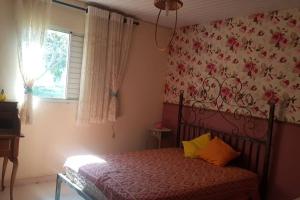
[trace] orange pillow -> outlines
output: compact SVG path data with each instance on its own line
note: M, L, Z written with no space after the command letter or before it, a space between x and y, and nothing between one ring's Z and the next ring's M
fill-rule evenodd
M210 141L206 147L202 149L199 149L196 154L201 158L206 161L217 166L224 166L232 160L236 158L240 155L240 153L235 151L234 149L220 139L216 137L214 139Z

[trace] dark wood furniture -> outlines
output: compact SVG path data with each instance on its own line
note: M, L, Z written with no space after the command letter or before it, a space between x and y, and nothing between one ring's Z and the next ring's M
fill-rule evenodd
M10 200L13 200L13 188L17 172L18 164L19 141L20 137L22 137L20 133L20 121L18 115L17 102L0 102L0 157L3 157L3 165L2 172L1 189L3 192L4 188L4 179L8 161L9 159L13 163L13 167L11 176L10 187Z

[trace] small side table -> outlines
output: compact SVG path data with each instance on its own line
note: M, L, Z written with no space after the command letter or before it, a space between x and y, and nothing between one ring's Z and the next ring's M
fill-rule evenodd
M158 148L162 148L161 147L162 136L165 134L170 134L172 130L167 128L157 129L159 128L153 128L149 130L151 135L157 139L158 143Z

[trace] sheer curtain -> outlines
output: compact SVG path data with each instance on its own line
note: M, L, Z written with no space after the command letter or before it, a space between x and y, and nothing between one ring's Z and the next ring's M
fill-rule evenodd
M51 0L14 0L15 8L14 12L15 16L16 24L17 44L17 48L19 64L20 73L23 80L25 93L23 103L21 107L20 116L22 121L26 124L32 124L32 88L34 84L35 78L37 78L39 74L40 65L42 64L42 47L44 39L45 31L46 31L51 2Z
M100 123L108 121L116 121L118 110L118 100L120 87L125 74L133 27L133 19L124 17L122 15L97 8L89 6L86 22L85 40L83 64L82 73L80 95L78 110L78 121L85 123ZM126 18L126 23L123 22Z
M125 75L129 51L132 37L133 27L133 18L126 18L126 23L124 23L124 17L116 13L112 13L110 19L109 35L108 58L108 64L112 69L112 78L110 92L110 98L108 114L108 119L111 121L116 121L117 115L118 117L119 106L118 102L119 90L122 84Z

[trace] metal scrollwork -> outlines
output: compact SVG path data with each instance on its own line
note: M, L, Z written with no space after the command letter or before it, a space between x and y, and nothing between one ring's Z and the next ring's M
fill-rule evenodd
M226 122L232 126L232 133L236 134L240 133L240 129L243 128L243 133L247 133L247 131L255 129L255 125L251 110L252 110L255 103L253 96L249 93L244 90L244 84L240 79L235 76L231 76L222 81L220 81L214 77L208 77L202 80L200 87L195 96L191 99L184 101L191 106L191 116L189 116L193 123L202 124L203 120L211 118L217 114L219 114ZM232 109L233 108L233 121L224 113L226 112L225 107L228 106ZM216 110L219 112L214 112L207 114L208 109Z

